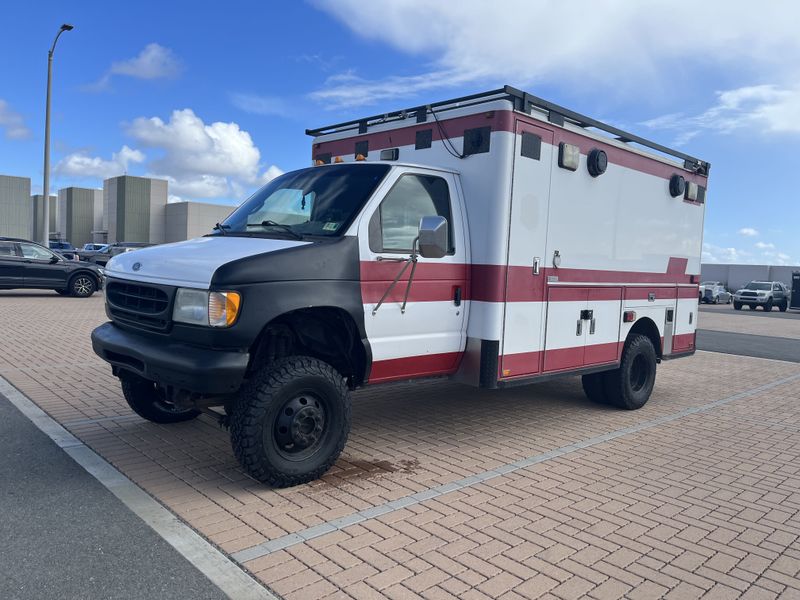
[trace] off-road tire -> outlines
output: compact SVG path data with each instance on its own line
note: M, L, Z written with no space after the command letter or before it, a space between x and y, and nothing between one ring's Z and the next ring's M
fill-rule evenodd
M246 472L256 480L275 487L290 487L317 479L330 469L338 458L347 440L351 422L351 399L345 380L331 365L314 358L303 356L293 356L280 359L262 368L246 383L234 405L231 417L231 441L234 453ZM316 441L305 447L300 443L285 444L279 439L281 435L295 439L295 422L300 423L300 416L307 408L314 411L314 419L321 415L321 421L311 421L319 427L301 433L312 435Z
M201 411L194 409L180 409L165 400L163 394L154 383L132 374L119 377L124 397L133 411L144 419L157 423L168 424L188 421L197 417Z
M786 312L788 309L788 299L784 298L780 304L779 305L779 311L782 312Z
M594 373L583 375L581 378L582 387L587 398L593 402L600 404L609 404L608 396L607 396L604 385L604 377L607 372L603 372L599 373Z
M733 304L734 311L735 310L741 310L742 308L742 303L734 301Z
M621 363L619 368L605 373L603 378L605 390L609 403L620 408L631 410L639 409L645 405L649 399L655 383L657 359L655 348L648 337L640 334L635 334L628 339L623 350Z
M763 310L766 312L771 312L773 307L773 299L769 298L765 304L764 303Z
M97 289L97 281L91 276L84 273L78 273L70 279L67 288L71 296L84 298L91 297Z

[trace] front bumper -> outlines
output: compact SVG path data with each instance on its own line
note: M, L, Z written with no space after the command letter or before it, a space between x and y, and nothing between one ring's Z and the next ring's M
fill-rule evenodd
M168 385L205 395L219 395L235 392L240 387L245 375L250 355L245 352L222 351L196 347L180 342L156 340L146 336L128 332L108 322L94 329L91 335L93 349L96 354L118 369L125 370L162 385Z
M769 296L754 297L750 296L743 296L735 295L733 299L737 302L745 304L766 304L769 298Z

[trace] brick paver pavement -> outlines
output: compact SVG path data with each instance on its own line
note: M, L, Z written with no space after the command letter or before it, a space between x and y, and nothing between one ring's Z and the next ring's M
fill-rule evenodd
M761 309L757 309L754 314L748 309L743 309L735 312L731 306L723 305L715 306L705 306L698 316L698 327L704 329L774 337L781 337L793 339L800 339L800 312L796 311L779 312L777 308L773 309L774 317L763 313Z
M379 387L355 393L351 439L338 463L322 480L287 490L272 490L244 476L231 453L227 434L206 414L192 422L164 427L143 421L130 412L108 367L91 353L89 331L104 320L102 295L85 301L48 294L0 293L0 374L162 503L285 598L657 598L800 597L800 365L713 353L661 364L654 396L643 410L628 413L590 404L583 396L576 378L502 391L479 391L444 381Z

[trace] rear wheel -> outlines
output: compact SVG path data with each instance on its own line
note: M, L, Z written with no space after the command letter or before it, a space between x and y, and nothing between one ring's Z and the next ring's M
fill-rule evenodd
M181 422L193 419L200 414L200 410L181 408L166 400L164 392L153 382L132 374L120 376L123 394L127 402L134 412L143 418L150 421L164 424Z
M649 399L655 382L657 358L655 349L649 338L637 333L628 339L624 348L621 363L619 368L604 374L604 387L608 402L620 408L631 410L638 409L645 405Z
M71 279L68 285L68 289L70 294L76 297L90 297L96 290L97 286L94 278L86 274L78 274Z
M344 379L331 365L316 359L302 356L286 357L263 368L244 387L233 408L231 420L231 440L234 452L247 473L257 480L276 487L289 487L319 478L335 463L345 445L350 428L351 410L350 396Z
M779 308L780 312L786 312L788 308L788 301L785 297L779 305Z

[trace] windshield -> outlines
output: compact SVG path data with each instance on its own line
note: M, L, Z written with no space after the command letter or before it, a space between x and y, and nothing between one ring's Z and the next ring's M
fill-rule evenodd
M745 287L745 289L752 290L764 290L768 291L771 290L771 283L749 282Z
M334 236L341 235L385 176L390 167L382 164L343 164L320 167L313 167L287 173L273 180L250 197L221 224L222 230L213 235L226 235L244 233L252 235L287 235L298 237L305 235Z

